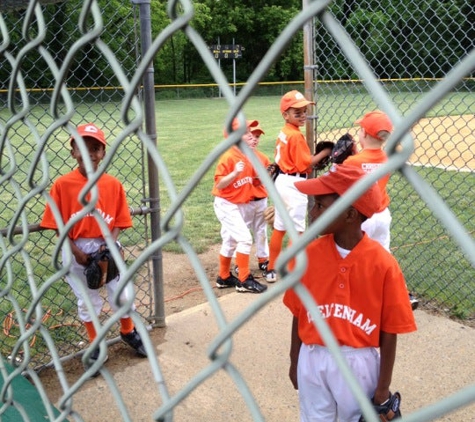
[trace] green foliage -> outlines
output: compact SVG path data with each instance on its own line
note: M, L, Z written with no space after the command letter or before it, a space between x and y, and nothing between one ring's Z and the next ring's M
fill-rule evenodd
M333 2L330 9L357 45L371 67L380 78L441 77L473 48L475 7L469 0L442 2L435 0L422 2L390 0ZM269 2L265 1L197 0L192 3L194 14L189 25L195 29L207 44L239 44L245 48L242 57L236 60L238 82L247 80L281 32L301 10L303 3L299 0ZM168 2L151 1L151 25L153 38L165 33L167 38L154 58L155 84L210 83L213 79L193 41L183 29L171 33L169 27L172 22L167 9ZM138 7L131 2L118 0L98 0L105 29L100 36L116 56L128 76L133 74L140 51L140 17ZM83 0L70 0L41 7L48 27L41 44L47 45L59 67L83 34L78 28L81 14L87 5ZM74 52L74 58L70 64L67 83L70 87L110 86L118 84L113 70L93 40ZM355 72L319 20L315 19L315 52L319 78L328 80L356 78ZM303 80L303 50L302 31L288 40L283 52L265 76L265 81ZM56 82L46 60L35 47L23 56L20 66L27 87L52 87ZM26 11L5 12L4 18L11 37L9 47L14 57L28 45L21 33ZM11 63L2 59L0 69L0 88L8 87ZM27 27L28 38L33 39L43 35L34 17ZM233 60L221 60L221 68L228 80L233 81ZM93 15L88 13L84 29L89 30L94 27Z

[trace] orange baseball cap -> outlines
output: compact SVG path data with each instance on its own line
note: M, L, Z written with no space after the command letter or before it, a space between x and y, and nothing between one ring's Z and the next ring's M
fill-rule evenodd
M94 138L105 146L106 146L106 139L103 131L96 126L96 125L92 123L88 123L86 124L80 125L77 127L77 131L79 135L83 137L87 137ZM75 140L73 139L75 138L71 137L70 141Z
M254 134L255 132L259 132L261 134L265 134L265 133L261 127L258 121L256 120L254 121L250 121L254 123L252 124L249 125L250 132Z
M386 131L390 133L393 131L393 126L391 121L387 115L383 111L376 110L366 114L360 119L355 122L355 125L359 125L361 127L371 136L377 139L384 140L377 135L381 131Z
M293 90L286 93L282 98L280 104L280 110L282 113L286 111L290 108L301 108L309 105L310 104L315 105L315 103L306 99L303 94L296 90Z
M297 182L295 182L295 187L301 192L308 195L325 195L335 193L341 196L356 182L367 174L361 168L349 165L342 164L332 166L329 171L325 173L320 177ZM357 209L362 214L368 218L380 210L382 199L380 188L375 183L353 203L353 207Z
M259 125L259 122L256 120L246 120L246 127L248 131L251 131L251 127L254 127ZM233 131L236 131L239 127L240 125L238 117L232 120L232 127ZM229 134L228 134L226 129L224 129L223 134L224 132L224 137L228 137Z

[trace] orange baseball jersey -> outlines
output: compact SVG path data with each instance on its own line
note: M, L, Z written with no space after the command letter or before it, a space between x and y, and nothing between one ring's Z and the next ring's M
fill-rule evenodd
M123 229L132 227L132 221L124 190L122 185L119 180L112 176L107 174L103 174L98 181L97 186L99 192L98 199L95 208L102 216L108 225L110 230L117 227ZM79 201L79 194L87 182L87 178L80 173L78 168L58 178L53 184L50 194L58 207L64 223L68 221L83 209L83 205ZM73 240L80 238L99 238L104 236L95 218L92 214L86 214L83 218L74 225L68 236ZM56 221L49 205L47 205L40 226L44 228L53 229L57 229L58 225Z
M298 127L287 122L279 134L276 142L275 157L275 161L279 166L283 173L310 173L311 158L312 156L305 137Z
M264 184L262 184L259 180L259 183L254 183L254 197L257 198L264 198L268 196L268 194ZM258 157L262 164L264 168L267 168L271 163L269 159L265 154L260 151L256 149L254 151L255 153ZM257 173L256 172L256 177L258 177Z
M385 162L387 161L387 155L382 149L363 149L362 151L354 155L348 157L344 162L346 164L359 167L367 173L370 173L379 167ZM377 211L380 212L389 206L390 200L386 187L390 177L390 173L377 181L380 188L382 196L382 201L381 208Z
M234 204L247 203L254 198L254 191L255 189L253 185L254 179L257 176L251 163L243 153L235 145L221 156L216 167L214 179L215 183L212 190L212 194L225 199ZM217 189L216 185L222 177L226 176L234 171L235 166L239 161L242 161L246 164L243 170L228 186L223 189Z
M378 243L365 235L344 260L337 250L333 235L331 234L316 239L307 247L308 267L301 281L315 300L323 317L328 324L340 345L356 348L369 347L379 347L380 331L394 334L407 333L417 330L414 317L408 297L408 292L402 272L395 258ZM314 325L310 314L303 305L293 289L288 289L284 295L283 302L298 319L299 336L303 343L325 345Z

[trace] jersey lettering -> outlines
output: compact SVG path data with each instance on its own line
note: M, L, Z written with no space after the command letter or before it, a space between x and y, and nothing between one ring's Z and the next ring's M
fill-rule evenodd
M252 184L253 182L253 178L251 177L245 177L243 178L238 180L233 183L233 187L237 189L238 188L246 184Z
M98 209L96 211L100 214L106 223L107 224L109 225L114 219L113 217L109 215L104 213L102 210ZM91 213L87 213L84 217L93 217L95 216ZM70 218L71 219L81 212L75 212L77 213L73 213Z
M278 140L285 144L289 143L288 142L287 139L287 135L282 131L281 130L278 136Z
M359 328L363 331L368 335L372 333L376 327L376 324L372 324L371 320L360 313L346 305L336 303L327 304L318 306L320 312L323 318L326 319L331 317L340 319L348 321L353 325ZM309 311L307 314L308 322L313 322L313 319Z
M363 163L362 162L361 167L366 173L370 173L374 171L382 165L382 163Z

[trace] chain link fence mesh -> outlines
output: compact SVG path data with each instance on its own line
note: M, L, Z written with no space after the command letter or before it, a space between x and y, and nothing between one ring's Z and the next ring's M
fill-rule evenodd
M369 109L381 108L390 114L398 127L387 147L392 156L384 169L395 172L389 183L393 214L392 249L404 269L409 287L431 307L448 309L450 314L473 319L474 267L474 131L473 70L475 66L473 39L460 31L459 23L475 12L458 8L458 3L408 1L403 16L381 1L343 2L313 2L286 28L235 98L199 34L186 24L193 12L192 3L183 2L180 14L171 3L171 18L182 26L170 26L157 36L146 58L139 55L137 8L127 1L121 4L132 24L127 26L118 24L124 17L110 2L85 1L81 10L67 10L67 2L31 4L28 10L1 11L0 66L10 69L11 79L0 81L1 195L4 208L0 216L1 277L0 304L4 330L0 335L1 371L5 380L5 357L20 371L29 375L38 389L45 390L34 371L46 364L53 364L61 379L61 359L85 350L83 329L76 315L75 299L60 272L54 271L55 233L37 230L44 206L44 194L53 179L71 169L69 151L62 146L71 134L71 126L90 120L108 127L112 153L106 171L118 177L125 166L135 176L123 181L134 216L134 228L122 233L128 269L123 282L134 281L138 309L134 321L151 351L152 345L146 334L147 320L153 321L153 297L149 262L154 253L167 242L176 241L195 264L202 287L210 286L194 252L180 230L182 197L190 194L219 155L238 139L231 137L214 150L178 195L165 167L161 172L171 203L162 223L167 229L159 241L151 244L144 204L148 202L146 155L150 155L156 166L163 169L162 157L142 130L140 79L147 70L147 60L159 53L162 40L181 29L193 43L229 103L229 117L239 110L285 45L286 37L295 35L308 19L314 19L315 98L318 118L315 125L315 140L334 138L353 129L353 122ZM251 314L298 281L291 275L282 279L270 297L262 297L231 326L225 323L212 291L205 291L223 331L212 345L211 355L232 336L234 327L252 318ZM153 416L154 420L171 420L170 410L196 386L196 378L172 399L162 390L164 403ZM78 417L69 400L75 389L66 388L58 406L62 415L55 417L50 403L44 400L52 421ZM104 310L100 340L117 338L118 332L109 309ZM317 226L300 240L294 232L291 255L303 249L310 236L321 228ZM236 381L256 421L262 418L243 386ZM442 62L423 60L426 56L437 58L440 50L449 51ZM149 362L155 374L161 373L158 360ZM1 401L12 405L11 394L4 394ZM381 40L395 44L386 49ZM399 224L409 215L409 224ZM389 51L399 59L385 55ZM296 274L304 269L297 265Z
M352 123L367 111L382 107L385 101L391 102L401 115L407 116L440 81L455 63L459 62L473 41L464 29L464 24L474 13L473 8L463 8L464 2L445 4L430 2L414 3L408 0L406 8L389 7L385 2L362 1L352 6L346 2L331 4L330 11L341 23L384 90L386 100L367 89L351 62L322 23L317 20L315 24L315 95L317 106L316 141L329 137L334 140L347 131L357 135ZM392 226L391 248L403 268L410 290L430 308L473 321L475 308L471 305L475 293L474 272L467 257L437 218L405 179L397 172L390 180L388 187L391 198ZM419 175L440 195L469 234L473 235L475 229L473 217L469 204L475 200L474 192L475 146L474 142L475 108L473 95L474 79L469 77L461 79L444 98L430 107L424 117L414 124L411 131L415 141L415 149L407 161L414 165ZM318 110L333 111L319 113Z
M138 55L137 21L131 4L126 4L128 18L133 24L118 27L115 23L124 16L105 2L99 14L92 8L87 16L80 15L87 10L66 8L67 2L36 8L30 17L25 9L3 15L5 26L4 39L11 41L3 44L2 68L11 68L12 78L1 82L2 167L5 178L2 184L2 202L4 207L0 219L0 225L4 241L2 255L6 261L1 280L9 279L13 283L8 290L15 291L14 302L2 299L3 331L1 353L20 362L27 351L22 347L12 356L13 347L18 341L35 295L34 291L55 273L50 260L57 242L54 231L40 231L39 226L46 203L40 194L44 188L49 189L51 181L77 166L64 142L72 135L65 129L54 122L67 119L74 125L90 122L106 128L109 143L123 131L125 126L120 116L124 90L113 67L118 65L128 80L132 78L137 65ZM145 151L142 143L135 136L128 136L118 147L108 169L109 173L121 179L125 167L132 176L122 181L132 210L134 227L121 233L121 240L125 248L126 263L133 262L148 243L147 224L144 199L147 195L145 184ZM44 293L41 311L34 317L40 317L44 326L49 328L61 357L83 351L85 331L77 316L76 298L65 281L53 283ZM153 312L149 265L146 261L134 275L134 281L137 289L138 313L146 320ZM47 344L34 332L28 340L30 365L37 368L49 363L51 359ZM110 63L95 40L82 35L103 20L105 29L114 41L109 47L117 62ZM63 98L55 97L58 71L62 66L64 86L72 87ZM118 337L118 330L115 326L107 336L112 339ZM75 104L74 110L68 108L67 101ZM40 42L44 49L36 46L34 42ZM31 288L24 288L27 279ZM111 309L105 309L104 315L108 315Z

